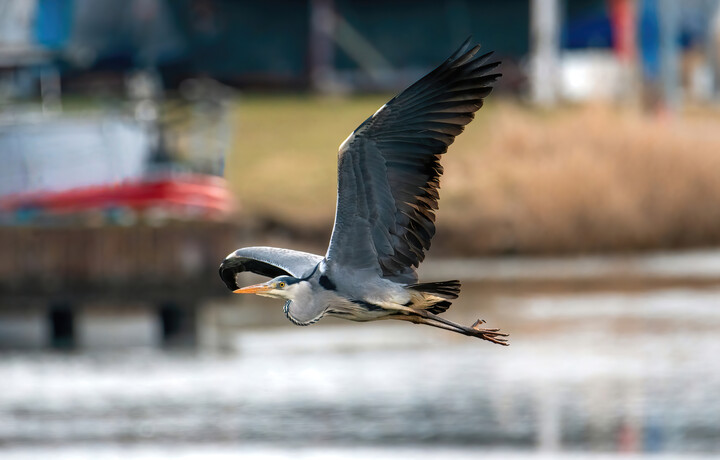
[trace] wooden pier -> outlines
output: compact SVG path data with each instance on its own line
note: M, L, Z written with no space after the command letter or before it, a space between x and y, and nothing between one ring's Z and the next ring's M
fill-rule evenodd
M130 345L194 345L197 340L197 318L204 305L228 297L229 293L217 275L218 264L237 243L237 228L231 224L207 222L175 222L155 227L146 225L87 227L0 227L0 347L84 347Z

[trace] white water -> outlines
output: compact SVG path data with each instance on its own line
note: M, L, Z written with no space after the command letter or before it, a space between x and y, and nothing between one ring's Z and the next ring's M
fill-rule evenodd
M432 329L408 324L320 324L310 327L249 331L238 335L236 355L169 354L146 349L108 354L7 354L0 356L0 458L168 458L468 458L500 451L500 458L608 458L615 453L654 454L712 457L720 452L720 290L680 290L621 293L503 296L488 300L468 288L452 319L477 314L468 306L484 303L482 316L512 332L512 346L505 348Z

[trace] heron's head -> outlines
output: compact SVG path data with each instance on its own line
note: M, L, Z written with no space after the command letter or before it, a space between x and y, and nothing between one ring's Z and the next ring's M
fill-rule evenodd
M279 276L267 282L244 287L233 291L234 293L243 294L255 294L266 297L277 298L288 300L292 300L294 292L298 287L298 283L302 280L289 276Z

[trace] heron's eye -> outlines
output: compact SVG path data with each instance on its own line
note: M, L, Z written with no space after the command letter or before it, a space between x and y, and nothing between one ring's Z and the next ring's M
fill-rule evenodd
M283 288L285 288L286 284L285 282L279 282L278 285L278 287Z

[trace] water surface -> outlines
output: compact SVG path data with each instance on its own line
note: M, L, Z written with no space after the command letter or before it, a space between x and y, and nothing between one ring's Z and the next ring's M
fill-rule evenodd
M503 458L543 455L549 458L608 458L616 453L712 456L720 454L720 296L716 289L670 289L632 292L491 294L468 285L461 300L447 315L454 320L470 323L480 316L512 333L511 347L502 347L430 328L404 323L361 324L329 322L302 328L291 326L239 331L235 353L170 353L141 349L108 353L38 354L5 353L0 360L0 452L3 458L36 458L44 452L56 452L59 458L162 458L229 458L236 454L253 458L339 458L384 458L402 452L405 458L471 458L481 453L504 452Z

